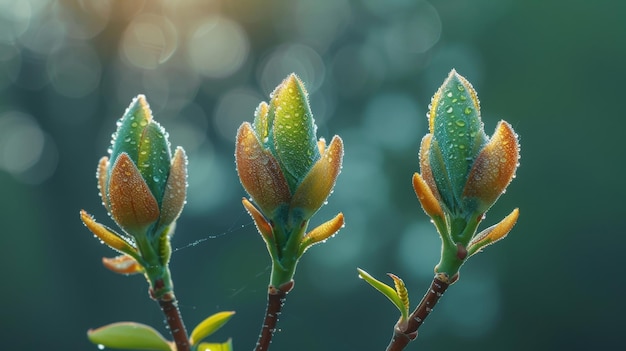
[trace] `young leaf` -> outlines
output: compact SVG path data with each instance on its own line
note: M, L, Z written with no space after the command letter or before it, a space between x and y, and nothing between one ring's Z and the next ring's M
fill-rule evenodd
M148 350L171 351L172 347L160 333L151 327L143 324L132 322L118 322L95 329L90 329L87 333L88 338L92 343L111 348L139 350Z
M387 273L394 281L395 289L398 297L402 302L404 308L400 310L402 314L402 320L405 321L408 319L409 299L408 295L408 291L402 279L391 273Z
M359 277L363 279L380 292L384 295L398 308L401 313L404 320L406 320L408 313L408 307L403 299L399 296L397 291L389 286L377 280L363 270L357 267L359 273ZM408 302L408 295L405 300Z
M225 311L223 312L219 312L210 316L196 326L192 332L190 338L190 344L194 345L208 336L212 334L226 323L235 313L234 311ZM209 349L212 351L214 349Z
M219 344L215 343L203 343L199 344L196 350L197 351L231 351L233 350L232 345L232 341L233 340L229 339L224 343Z

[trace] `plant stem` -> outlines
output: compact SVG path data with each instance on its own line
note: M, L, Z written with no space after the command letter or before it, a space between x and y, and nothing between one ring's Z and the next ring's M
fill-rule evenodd
M442 296L450 284L440 279L439 276L435 276L431 284L429 289L422 299L418 306L409 317L408 322L405 327L402 327L398 324L395 325L393 336L386 350L387 351L398 351L402 350L407 346L409 342L417 338L419 328L430 313L438 301Z
M268 294L268 301L265 316L260 335L256 344L255 351L268 351L273 335L276 330L277 322L286 298L286 296L293 286L293 280L288 283L284 284L277 289L272 286L269 287Z
M176 346L176 351L190 351L190 347L187 332L179 310L177 304L177 302L173 294L166 294L163 298L159 299L158 302L166 318L167 323Z

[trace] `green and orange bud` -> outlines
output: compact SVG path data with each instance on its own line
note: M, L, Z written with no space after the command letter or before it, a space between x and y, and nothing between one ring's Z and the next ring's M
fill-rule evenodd
M241 183L253 202L244 199L244 205L255 221L260 232L265 240L273 260L284 260L276 265L287 268L288 273L279 275L291 279L298 258L308 247L333 235L343 224L343 215L321 226L305 239L305 231L309 220L321 207L331 193L341 169L343 154L343 143L340 137L335 136L327 147L325 140L317 138L315 125L304 84L295 74L291 74L273 91L269 104L263 101L256 109L253 123L243 122L237 133L235 156L237 169ZM281 278L272 280L279 286L289 281Z
M152 283L169 275L167 269L170 253L169 239L173 232L175 222L185 205L187 182L187 160L184 150L178 147L172 156L166 130L153 120L152 113L144 96L140 95L133 100L121 119L117 123L118 128L112 139L109 157L101 158L97 170L98 186L103 204L111 216L121 229L123 234L119 234L95 221L86 211L81 211L81 218L87 227L106 244L127 256L122 256L129 258L105 261L105 265L112 270L125 273L142 271L127 259L131 259L142 267L148 279Z
M474 241L477 228L485 213L496 201L514 177L519 163L519 144L517 136L509 123L500 120L491 139L485 133L480 114L480 105L477 94L468 80L452 70L442 85L432 98L428 115L429 123L429 133L423 138L419 154L421 174L415 174L413 180L414 188L424 210L433 220L442 238L443 245L441 261L435 271L453 277L467 258L487 244L495 241L494 234L478 242ZM506 233L502 234L498 239L504 236L511 229L517 218L517 209L514 220L505 221L499 228L506 228ZM474 245L468 256L468 247L471 241ZM494 233L502 233L502 229L490 230Z

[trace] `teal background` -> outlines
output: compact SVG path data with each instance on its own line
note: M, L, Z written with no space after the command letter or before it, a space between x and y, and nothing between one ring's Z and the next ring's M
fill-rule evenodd
M384 350L399 312L381 295L357 277L356 266L383 280L388 271L404 278L414 307L429 284L439 253L439 240L413 193L410 176L418 170L417 151L427 127L425 116L429 100L452 67L471 81L478 92L487 134L492 134L498 119L508 120L520 136L522 156L516 179L488 214L482 228L497 222L517 206L521 217L508 238L472 258L461 270L461 280L449 289L408 350L613 350L623 344L624 285L621 264L625 245L624 100L626 93L626 3L615 1L418 1L408 0L240 1L80 1L0 1L0 276L0 348L8 350L97 350L84 336L87 329L122 320L141 321L167 333L158 306L149 299L144 278L119 276L103 269L99 259L115 253L97 242L79 220L79 209L85 209L106 225L113 225L100 203L95 176L98 159L105 154L116 122L135 95L145 93L157 120L169 131L171 144L184 146L189 156L189 198L173 241L172 271L181 310L189 329L215 311L237 310L235 317L215 335L214 342L233 337L235 350L252 349L263 317L270 261L263 243L239 200L246 195L238 182L233 159L235 130L242 121L252 121L254 109L290 71L298 73L308 87L319 136L341 135L345 142L344 167L330 201L312 220L317 225L342 210L347 225L335 238L306 252L298 268L295 289L289 294L272 350Z

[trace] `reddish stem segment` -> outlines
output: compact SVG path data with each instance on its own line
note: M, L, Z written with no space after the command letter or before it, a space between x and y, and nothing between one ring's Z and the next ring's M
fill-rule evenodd
M293 281L288 282L277 289L271 286L269 287L268 296L268 302L265 316L261 331L254 351L266 351L268 350L277 325L278 319L285 301L287 293L293 288Z
M409 317L408 322L404 328L401 328L399 324L396 324L393 336L386 350L387 351L399 351L404 349L410 341L414 340L417 336L419 327L421 326L432 310L438 301L442 296L450 284L441 280L436 276L433 280L429 289L422 299L420 303L413 313Z
M190 351L190 347L187 332L177 305L176 299L172 296L171 298L164 298L157 300L165 316L170 331L175 343L177 351Z

